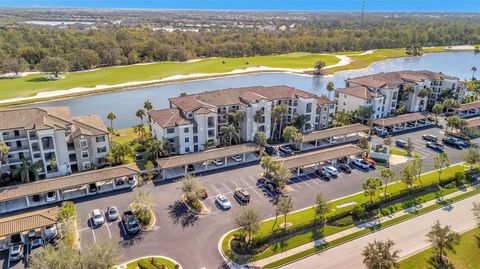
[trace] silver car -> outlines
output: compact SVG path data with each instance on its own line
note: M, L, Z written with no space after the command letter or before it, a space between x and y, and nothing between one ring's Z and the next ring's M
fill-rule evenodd
M108 220L109 219L111 221L117 220L119 218L119 214L118 210L116 206L109 206L107 209Z

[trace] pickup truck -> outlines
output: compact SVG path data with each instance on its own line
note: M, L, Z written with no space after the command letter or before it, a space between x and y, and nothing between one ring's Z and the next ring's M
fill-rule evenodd
M122 222L124 226L127 233L130 234L135 234L139 233L141 229L138 221L132 211L124 211L122 217Z

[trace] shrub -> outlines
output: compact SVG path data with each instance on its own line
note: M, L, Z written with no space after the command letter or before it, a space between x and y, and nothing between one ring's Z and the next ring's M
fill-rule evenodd
M137 264L140 269L158 269L153 265L152 265L148 259L142 259L138 261Z
M364 207L362 206L357 205L353 207L352 212L353 216L358 220L364 219L366 216L366 211Z
M467 182L465 173L463 172L458 172L456 173L455 173L454 177L457 184L457 186L462 186Z
M353 217L351 216L347 216L336 220L331 224L334 226L338 226L340 227L352 225L354 222Z
M144 225L144 226L149 224L150 223L152 218L150 210L149 210L145 208L140 208L135 212L137 216L140 223L140 224Z
M457 183L456 181L452 181L448 183L443 186L443 187L448 189L452 189L457 187Z
M150 263L157 269L166 269L167 267L160 261L153 258L151 258Z
M59 212L57 216L57 220L60 222L68 220L71 220L72 218L76 218L77 212L76 213L76 208L74 203L70 201L64 201L66 202L62 202Z
M191 199L190 202L191 206L195 209L199 211L202 210L202 205L199 199L197 198L193 199Z

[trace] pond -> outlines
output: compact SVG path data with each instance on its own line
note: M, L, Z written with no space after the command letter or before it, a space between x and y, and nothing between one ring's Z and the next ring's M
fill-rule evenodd
M135 111L142 107L145 100L151 100L155 109L167 108L169 104L168 98L179 96L182 92L188 94L221 89L261 85L265 86L280 85L287 85L319 95L327 94L326 85L329 81L334 82L336 88L344 86L344 79L382 72L405 70L429 70L455 76L461 79L470 78L472 74L470 70L472 66L480 67L480 55L472 52L446 52L442 53L427 54L421 57L411 58L400 58L376 62L367 68L337 72L333 77L317 77L284 73L267 73L242 75L212 79L198 80L187 82L174 83L129 90L106 93L30 105L26 107L57 106L66 106L70 107L73 115L81 115L96 114L102 116L107 123L106 115L111 111L118 115L113 127L118 128L126 128L138 123L139 119L135 115Z

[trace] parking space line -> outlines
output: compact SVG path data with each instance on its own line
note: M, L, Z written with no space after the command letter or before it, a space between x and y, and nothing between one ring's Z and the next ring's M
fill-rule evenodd
M320 184L315 180L316 178L317 177L312 174L308 174L308 175L305 176L309 178L309 180L312 180L309 182L312 182L318 185Z
M232 193L232 192L225 183L222 182L221 184L227 189L228 193Z
M111 240L112 238L112 237L110 229L108 224L108 222L106 226L108 231L109 237Z
M254 193L256 193L259 197L263 198L264 196L259 193L254 187L250 188L252 189Z
M88 213L88 215L90 226L93 236L94 241L96 244L96 241L97 243L96 238L93 226L93 221L92 221L90 213Z
M298 185L295 181L291 181L291 183L292 183L297 187L300 189L302 189L300 185L299 187L299 183ZM295 178L300 179L298 177Z
M311 187L311 185L306 181L308 180L305 180L301 178L300 177L301 182L306 184L307 186Z
M218 194L222 193L213 185L210 186L218 193L216 194Z
M230 181L234 186L235 184L235 188L240 188L240 186L234 181Z
M248 185L246 186L251 186L251 184L249 184L246 180L241 177L240 176L240 180L244 182L246 184Z

